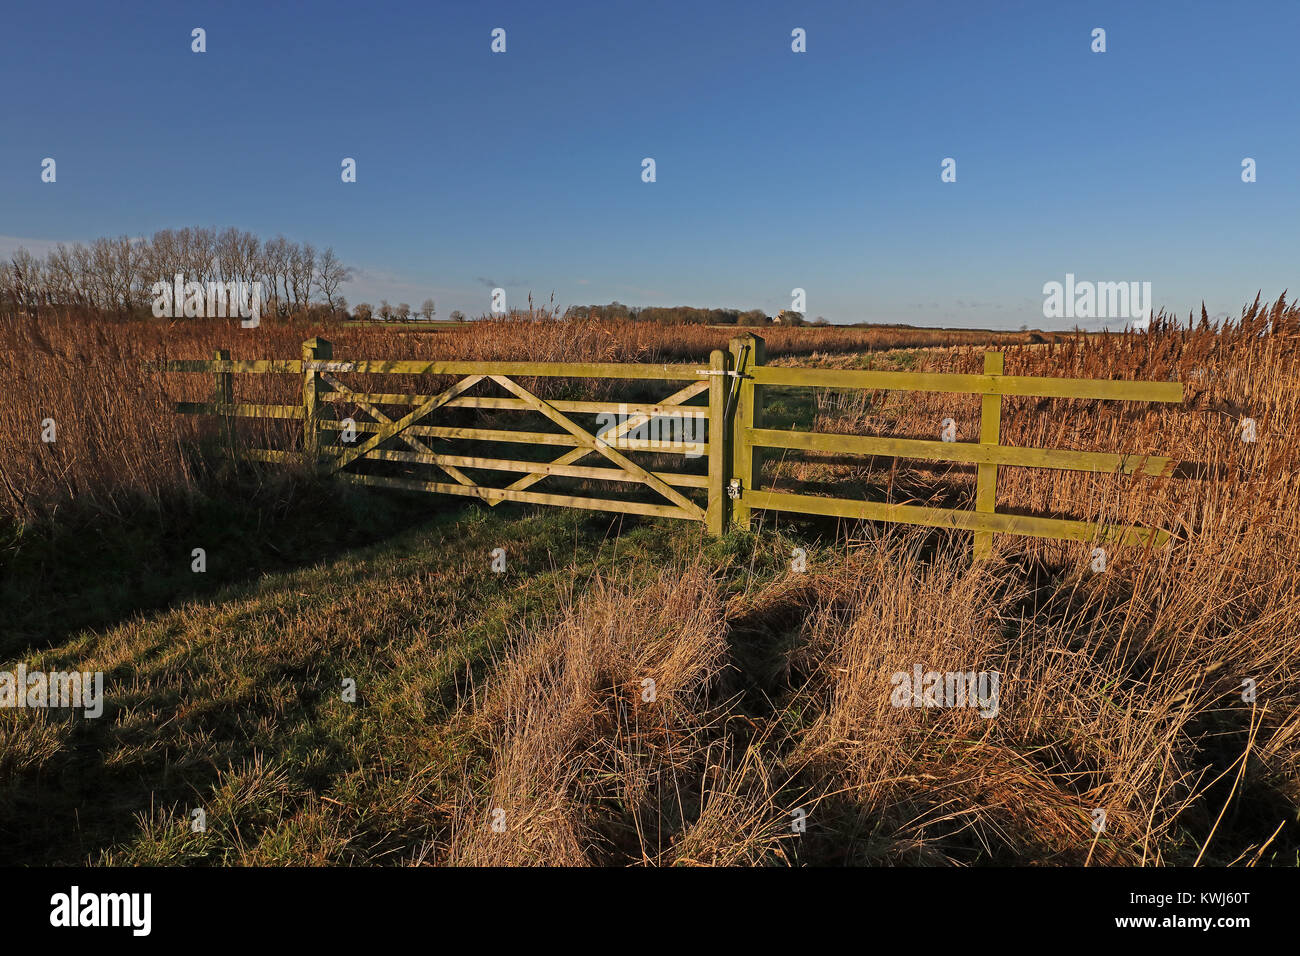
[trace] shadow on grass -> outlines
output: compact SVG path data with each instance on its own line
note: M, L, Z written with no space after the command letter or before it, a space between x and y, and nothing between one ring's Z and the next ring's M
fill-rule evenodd
M179 493L110 514L87 507L61 509L53 519L19 529L0 525L0 601L5 609L5 624L0 630L0 660L61 643L81 630L110 627L140 612L157 611L181 601L212 594L227 585L252 580L266 572L300 568L349 549L381 541L415 524L435 520L456 520L467 504L429 496L390 496L288 474L256 475L242 473L198 491ZM205 571L196 571L195 549L202 549Z

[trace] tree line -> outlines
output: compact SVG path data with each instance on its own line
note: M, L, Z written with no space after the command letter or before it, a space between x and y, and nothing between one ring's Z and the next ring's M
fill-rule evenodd
M668 307L644 307L630 306L616 301L605 305L570 306L565 313L565 318L594 318L653 322L665 324L761 326L776 323L788 325L801 325L808 324L802 314L783 310L775 317L769 317L763 310L713 309L684 306ZM811 324L827 324L825 319L820 318Z
M59 244L42 258L21 247L5 262L0 262L0 301L33 315L50 308L78 308L130 316L150 309L155 282L171 283L177 273L187 282L220 282L263 283L265 306L269 314L285 316L313 309L345 315L348 305L338 290L352 278L352 270L339 261L331 246L319 252L312 244L292 242L281 235L267 241L241 229L188 228L159 230L149 238L99 238L90 243Z

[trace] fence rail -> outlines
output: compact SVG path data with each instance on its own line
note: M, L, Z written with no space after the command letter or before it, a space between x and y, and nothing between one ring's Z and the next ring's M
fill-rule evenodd
M715 536L730 527L749 528L755 509L893 522L973 531L976 559L990 555L994 533L1069 540L1164 545L1170 537L1165 530L997 512L997 469L1008 466L1147 476L1169 475L1173 463L1169 457L1002 445L1000 428L1002 396L1176 403L1184 400L1182 383L1072 379L1004 375L1002 352L985 353L983 374L915 373L768 366L763 339L752 334L733 339L727 351L712 352L708 366L655 364L333 360L331 343L319 338L304 342L302 360L233 360L222 350L211 360L176 360L157 365L162 371L211 373L214 377L213 401L175 403L179 413L302 420L305 458L314 467L356 484L475 497L492 506L509 501L703 521ZM775 386L851 390L939 392L981 395L979 442L956 442L771 429L764 422L764 389ZM771 449L916 459L976 465L975 508L968 510L823 497L762 487L764 453ZM519 384L518 378L614 379L678 383L678 391L659 400L625 402L543 398ZM245 404L234 400L233 375L239 373L300 375L303 381L301 405ZM548 432L422 423L433 413L452 409L539 414L560 430ZM533 484L551 477L622 483L649 489L660 499L652 502L530 491ZM459 380L437 393L372 391L343 383L338 374L452 376ZM422 439L564 447L569 449L550 461L522 460L479 452L452 455ZM707 455L707 474L648 469L623 453ZM361 461L433 466L451 481L363 472L354 467ZM694 441L663 441L642 436L653 423L667 419L692 422L706 431ZM240 449L239 458L285 463L301 456L281 449ZM464 470L523 475L504 488L481 484ZM611 415L623 420L596 432L569 416ZM371 421L340 420L328 411L338 405L354 406ZM602 468L579 462L592 454L606 459ZM677 489L707 492L701 504ZM505 395L466 394L494 387Z

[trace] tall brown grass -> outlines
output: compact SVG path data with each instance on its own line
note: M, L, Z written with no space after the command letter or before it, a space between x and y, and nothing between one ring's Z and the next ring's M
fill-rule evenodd
M1293 831L1300 802L1300 359L1294 336L1300 309L1283 303L1248 307L1237 322L1180 329L1163 317L1147 335L1077 336L1057 343L1006 347L1007 373L1185 381L1186 405L1006 399L1002 431L1007 444L1167 454L1185 463L1180 475L1157 479L1001 469L998 507L1168 527L1175 541L1164 551L1115 550L1104 574L1090 570L1090 545L999 538L997 561L971 565L967 537L873 527L810 547L808 573L788 568L791 540L769 533L716 546L719 550L637 587L610 577L574 589L565 612L548 627L519 633L486 681L457 702L486 774L469 774L432 858L460 863L843 863L1295 864L1300 840ZM257 341L224 327L31 326L0 326L5 376L0 419L8 434L27 436L4 453L5 514L19 518L86 497L104 509L196 478L184 448L194 426L166 412L165 396L202 398L205 385L140 374L139 361L232 349L237 357L296 356L304 329L266 327ZM683 355L657 331L543 323L414 337L394 330L335 331L339 356L515 358L513 337L525 332L529 357L662 361ZM933 437L943 417L957 418L961 439L975 435L976 401L943 395L869 396L822 399L816 428ZM969 472L881 462L856 465L773 460L769 476L877 486L895 500L958 501L969 492ZM1000 673L999 714L891 706L892 673L923 669ZM921 355L925 369L975 372L983 349L968 345ZM246 401L294 401L289 375ZM60 445L38 445L41 417L60 419ZM1242 441L1241 418L1255 419L1257 441ZM645 678L656 680L656 706L641 699ZM792 830L794 812L806 813L807 833ZM505 831L492 830L492 810L504 810ZM74 373L88 367L94 400ZM749 575L746 562L782 570Z
M234 359L300 358L302 341L319 334L333 342L335 358L545 361L670 362L706 360L713 349L724 348L735 330L642 323L556 320L548 310L535 310L533 318L468 323L433 332L378 324L366 327L266 321L257 330L242 330L235 321L197 320L166 323L112 320L80 314L46 312L39 317L0 315L0 428L9 439L0 453L0 518L26 522L74 502L114 513L131 501L155 501L168 491L192 487L204 467L184 451L199 435L212 433L212 423L174 414L172 401L211 401L213 382L205 375L146 373L145 364L167 359L212 358L217 349L228 349ZM767 331L771 355L868 350L899 345L944 344L990 334L894 330L773 328ZM298 405L301 381L291 374L236 375L236 402ZM291 448L300 445L302 429L284 421L241 421L241 432L253 447ZM417 391L430 383L388 375L385 389ZM57 441L42 443L42 421L56 422ZM586 383L590 395L609 387L607 382ZM1023 341L1025 334L994 335L998 340Z
M462 804L452 844L454 862L544 863L801 861L823 863L964 865L977 862L1135 865L1295 863L1300 783L1300 462L1295 443L1300 380L1293 307L1255 305L1226 327L1179 329L1163 318L1151 334L1071 339L1049 347L1008 349L1008 374L1187 381L1186 406L1008 399L1003 440L1016 445L1168 453L1185 464L1182 476L1157 479L1002 470L1000 506L1169 527L1176 540L1165 552L1114 552L1105 573L1091 571L1091 545L1001 539L1002 561L971 566L962 548L933 551L930 533L893 530L850 537L803 575L792 572L731 597L720 613L718 580L680 571L647 591L590 593L554 631L526 644L502 667L475 719L484 721L494 764L491 790ZM665 731L616 690L656 671L674 644L681 659L698 661L689 708L665 707L677 729L671 841L631 823L646 800L644 755ZM932 436L943 416L976 427L977 402L927 395L882 412L882 396L864 396L857 405L823 400L818 428ZM891 674L924 670L1000 673L999 714L892 706ZM935 477L899 467L883 479L866 469L811 463L805 474L887 484L897 500L951 496L956 470ZM739 705L725 674L754 663L737 645L758 639L773 655L759 710ZM982 349L926 355L926 369L975 372ZM501 807L521 827L494 834L482 818L485 807ZM1257 442L1242 441L1241 418L1256 419ZM795 811L807 814L808 833L796 835L789 824ZM699 656L714 627L730 639ZM662 660L629 667L648 644Z

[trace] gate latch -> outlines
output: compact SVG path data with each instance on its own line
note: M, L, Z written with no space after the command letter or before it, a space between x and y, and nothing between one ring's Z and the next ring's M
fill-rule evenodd
M731 478L727 488L728 497L733 500L738 500L741 496L741 481L737 478Z

